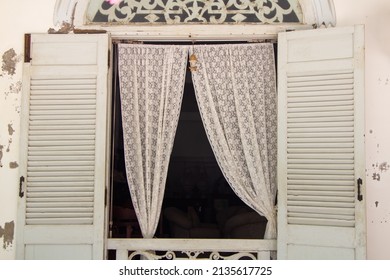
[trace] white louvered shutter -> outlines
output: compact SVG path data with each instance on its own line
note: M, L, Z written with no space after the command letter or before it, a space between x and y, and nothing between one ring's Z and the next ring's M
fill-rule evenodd
M21 259L103 259L103 253L106 133L108 56L109 38L106 34L92 35L62 35L32 34L31 39L31 62L24 65L24 86L22 126L21 174L25 181L21 186L18 223L17 257Z
M278 95L279 103L278 144L278 259L364 259L366 255L365 208L363 185L364 171L364 30L362 26L291 32L280 34L278 42Z

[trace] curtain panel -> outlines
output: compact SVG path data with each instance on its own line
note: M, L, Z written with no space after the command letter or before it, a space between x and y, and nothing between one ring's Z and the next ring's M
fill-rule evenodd
M276 239L276 215L275 211L277 147L277 104L275 78L275 70L273 44L266 44L236 44L195 46L191 49L197 58L197 71L192 72L195 93L202 118L208 137L218 163L228 182L237 195L250 207L268 219L265 239Z
M139 45L119 44L118 48L119 56L119 69L120 89L124 143L126 173L133 204L140 226L144 238L153 238L159 221L169 162L179 117L184 87L188 50L187 46L159 45Z

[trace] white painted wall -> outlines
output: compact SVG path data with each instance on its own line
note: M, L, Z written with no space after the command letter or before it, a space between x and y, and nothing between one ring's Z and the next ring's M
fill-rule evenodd
M33 1L29 0L7 1L2 0L0 11L0 123L0 149L2 145L3 147L0 152L0 160L2 167L0 167L0 227L4 229L6 223L10 224L16 221L16 211L18 195L18 168L10 168L10 164L14 166L19 163L19 158L20 112L22 71L24 44L24 33L41 32L46 32L52 25L52 18L55 1L51 0L45 0ZM4 236L0 238L0 259L15 259L15 242L7 232L8 240L13 243L4 243ZM17 62L14 75L10 75L9 71L3 71L3 54L11 49L15 50Z
M334 0L338 22L338 26L357 24L365 24L366 44L366 125L366 158L367 216L368 238L368 259L390 259L390 244L389 240L390 232L390 133L389 125L390 119L390 40L389 32L390 20L390 0Z
M390 170L390 131L389 127L390 117L390 37L387 30L390 25L390 0L334 0L339 26L358 24L366 24L366 159L367 172L366 181L367 191L368 259L390 259L390 244L387 240L390 235ZM46 32L52 25L52 18L55 0L20 0L18 1L2 1L0 12L0 145L0 160L2 167L0 167L0 226L3 230L7 222L8 226L16 220L16 209L18 197L18 168L12 168L19 162L20 108L21 94L20 90L22 74L23 33ZM0 259L15 259L15 240L7 233L9 243L4 243L4 237L0 237ZM3 70L3 61L2 56L12 48L17 55L13 58L16 62L15 74L11 75L7 69Z

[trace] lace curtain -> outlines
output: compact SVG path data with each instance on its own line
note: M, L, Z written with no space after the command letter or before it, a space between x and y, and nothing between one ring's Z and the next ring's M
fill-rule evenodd
M144 238L152 238L156 230L160 215L169 161L179 117L183 93L188 52L188 48L183 46L130 45L120 44L118 48L119 56L119 72L125 158L126 173L133 204L141 229Z
M194 46L193 50L198 60L198 70L192 73L196 96L204 125L210 142L218 163L225 177L237 195L250 207L268 219L267 227L265 235L266 239L276 238L276 214L274 208L276 192L277 118L274 53L272 44L235 44L233 45L218 45Z

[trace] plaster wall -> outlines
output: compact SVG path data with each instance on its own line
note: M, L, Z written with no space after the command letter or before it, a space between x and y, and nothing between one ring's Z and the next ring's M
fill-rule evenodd
M358 24L365 24L366 30L366 185L368 240L368 259L390 259L390 243L388 239L390 232L390 132L388 126L390 119L390 38L387 33L390 25L390 2L386 0L334 0L339 26ZM17 213L19 178L18 170L19 164L20 107L21 99L23 51L23 41L24 33L45 32L53 25L52 18L55 2L51 0L30 1L32 0L6 1L2 0L0 12L0 182L0 259L15 259L15 224Z
M390 25L390 0L376 0L372 1L362 0L334 0L337 16L337 26L360 24L365 24L365 41L366 49L365 72L366 76L365 80L366 86L365 92L366 136L366 193L367 215L367 253L369 259L390 259L390 243L388 238L390 234L390 133L389 125L390 119L390 37L387 30Z
M23 54L24 48L24 33L45 32L53 25L52 21L52 17L54 9L55 1L49 0L32 1L30 0L8 1L1 0L0 17L0 135L0 259L15 259L15 235L16 213L18 197L19 179L19 161L20 109L21 99Z

